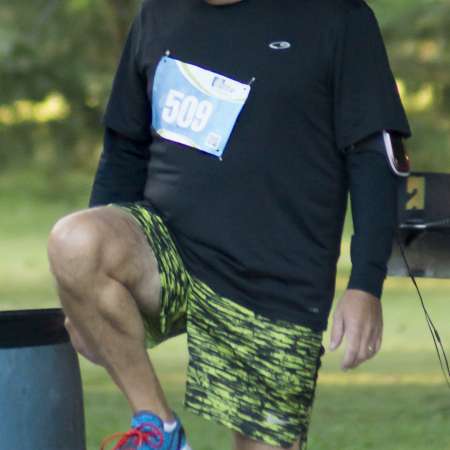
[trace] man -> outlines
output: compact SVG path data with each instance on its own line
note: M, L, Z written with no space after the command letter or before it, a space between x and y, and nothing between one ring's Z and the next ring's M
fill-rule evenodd
M304 449L322 352L322 339L335 290L335 276L348 190L351 195L355 233L351 248L353 268L347 289L336 308L330 348L335 349L346 336L346 350L341 367L349 369L376 355L381 345L382 321L380 298L396 221L396 187L402 170L392 153L402 156L398 140L410 134L375 17L363 0L243 0L146 0L132 26L117 73L105 117L105 144L88 209L59 220L49 238L49 256L72 341L79 353L104 366L128 400L134 414L131 429L117 443L115 449L189 450L182 424L167 403L145 349L187 330L189 357L186 407L233 430L235 450Z

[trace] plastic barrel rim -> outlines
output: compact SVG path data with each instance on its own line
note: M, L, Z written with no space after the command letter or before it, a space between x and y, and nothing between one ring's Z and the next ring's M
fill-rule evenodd
M61 309L56 308L54 309L26 310L0 312L0 348L9 348L28 347L50 345L69 342L69 336L64 327L64 321L65 317Z

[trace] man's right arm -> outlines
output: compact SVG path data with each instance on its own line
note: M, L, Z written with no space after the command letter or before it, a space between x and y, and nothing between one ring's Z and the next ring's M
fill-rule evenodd
M103 151L100 159L91 193L89 204L90 207L105 205L109 203L126 202L134 202L142 200L144 196L144 191L147 174L147 168L149 157L149 148L150 140L135 140L118 133L107 127L105 130Z
M135 202L143 199L149 158L149 147L151 140L151 108L147 91L148 82L145 62L142 58L143 53L141 49L143 36L148 36L152 28L147 17L148 9L143 6L133 22L124 47L118 68L115 75L113 86L103 120L105 126L104 145L92 190L89 205L93 207L115 202Z

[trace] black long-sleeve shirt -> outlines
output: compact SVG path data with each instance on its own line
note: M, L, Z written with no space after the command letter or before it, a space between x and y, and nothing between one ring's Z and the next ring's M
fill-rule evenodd
M352 271L348 284L348 288L364 290L380 298L387 269L387 262L391 251L393 237L397 222L397 193L399 178L391 172L385 157L379 133L360 141L350 150L345 153L354 228L351 244ZM114 202L136 202L144 199L144 189L147 177L147 166L150 155L149 150L150 141L140 141L123 136L106 127L104 138L104 146L95 179L90 200L90 207L103 205Z
M105 150L93 195L93 204L144 198L146 207L161 215L173 237L188 272L219 294L265 317L306 325L317 330L325 330L335 289L336 269L349 187L355 216L355 233L352 240L353 271L348 285L380 295L395 226L395 178L382 157L369 149L379 143L378 139L343 155L346 148L384 129L408 138L411 134L375 15L364 1L320 2L285 1L281 10L268 1L241 2L218 9L204 2L193 4L184 0L169 0L162 2L145 1L132 26L119 64L104 117L105 126L140 143L136 145L114 137L120 152ZM126 154L142 155L120 175L108 180L108 164L114 174Z
M141 141L129 138L117 133L109 128L105 128L103 150L101 155L92 190L89 204L91 207L121 202L133 202L143 200L144 196L144 189L147 177L147 168L149 157L149 147L150 141Z

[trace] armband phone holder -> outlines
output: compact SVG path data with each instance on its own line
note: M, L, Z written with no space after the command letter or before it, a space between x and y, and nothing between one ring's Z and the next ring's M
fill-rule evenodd
M390 133L383 129L383 138L387 159L392 172L399 176L406 177L410 175L410 163L409 159L403 140L402 136L396 133Z

